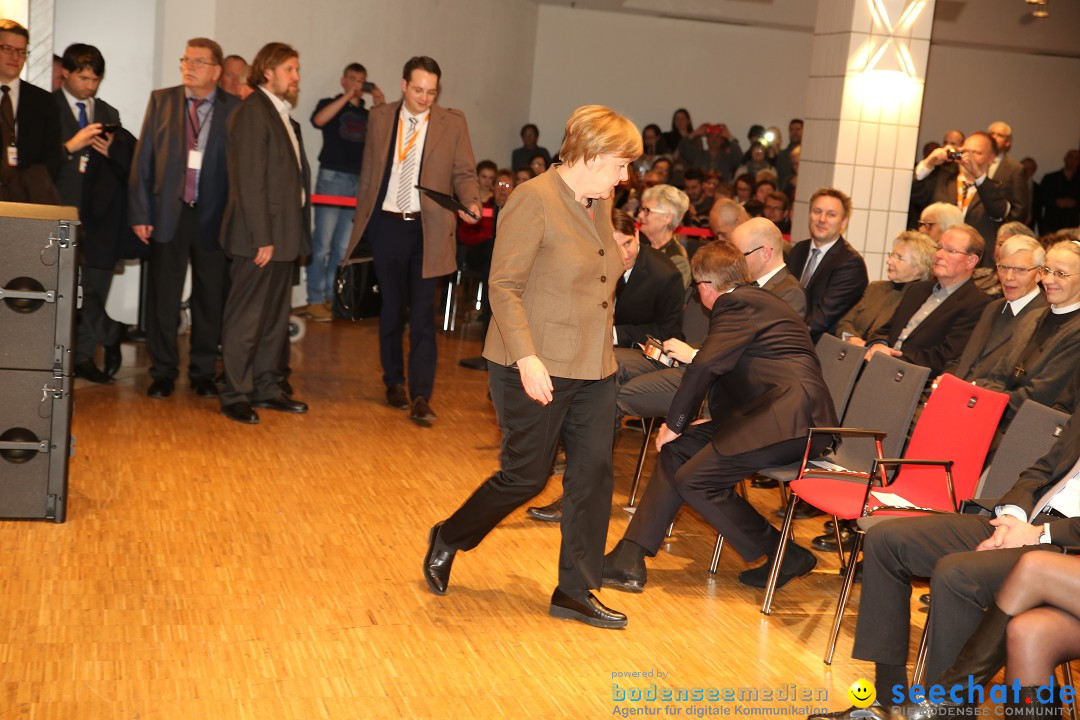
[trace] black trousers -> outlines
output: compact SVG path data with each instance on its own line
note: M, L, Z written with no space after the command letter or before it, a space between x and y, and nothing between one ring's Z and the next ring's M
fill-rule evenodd
M806 446L806 439L793 439L752 451L731 456L720 455L711 444L715 423L710 421L688 427L680 437L664 445L657 464L624 537L646 549L650 555L655 555L665 538L667 529L684 503L688 504L706 519L747 562L773 552L779 540L779 532L752 506L735 491L738 482L763 468L780 466L801 460ZM811 455L818 456L831 441L824 435Z
M181 302L185 276L189 260L192 268L191 319L189 374L190 379L212 379L215 375L218 346L220 342L225 297L227 262L223 251L215 243L211 245L202 237L196 209L183 205L174 238L168 243L150 242L149 272L150 276L147 347L152 363L149 374L155 379L175 380L179 374L178 334Z
M537 495L546 485L559 439L563 441L567 464L563 480L564 498L558 580L558 587L573 596L600 586L613 487L612 452L614 438L615 392L614 376L592 381L552 377L554 401L543 407L526 396L517 369L489 362L489 387L503 436L500 455L500 469L487 479L443 525L439 539L452 549L469 550L477 546L507 515Z
M420 221L404 221L376 210L369 222L367 235L371 242L374 266L382 298L379 327L380 351L384 382L387 387L406 384L403 340L405 325L409 324L408 388L411 396L430 399L433 389L437 356L436 339L435 297L438 278L423 278L423 229Z
M994 529L986 516L951 514L892 519L871 529L865 537L862 590L853 653L854 658L895 665L907 663L909 643L911 581L913 577L929 577L932 600L928 624L927 680L932 683L951 665L965 642L974 632L997 591L1023 553L1040 549L1039 545L975 552L977 544L991 536ZM1037 516L1034 523L1049 521L1042 516Z
M122 324L108 316L105 307L115 271L89 267L84 265L80 269L80 285L82 289L82 306L78 312L76 329L75 358L76 362L92 361L98 345L114 345L120 337L123 328Z
M294 261L270 261L263 269L256 266L252 257L233 257L231 267L231 286L225 309L222 337L225 386L221 393L221 406L243 402L278 399L284 396L279 384L285 378L289 355L289 319Z

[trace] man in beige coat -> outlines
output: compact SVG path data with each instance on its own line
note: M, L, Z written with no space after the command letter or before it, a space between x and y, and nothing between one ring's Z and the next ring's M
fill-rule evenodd
M416 185L455 196L476 215L458 212L464 222L475 223L480 216L479 188L466 121L462 113L435 105L442 71L430 57L413 57L404 66L402 83L403 101L373 108L369 116L368 136L362 162L353 232L344 263L348 263L362 237L370 246L382 301L379 332L381 361L388 405L401 409L410 409L413 421L428 421L436 417L429 404L433 388L436 362L434 297L438 278L456 272L456 216L419 192ZM403 335L407 317L410 330L410 350L408 366L408 393L406 387Z

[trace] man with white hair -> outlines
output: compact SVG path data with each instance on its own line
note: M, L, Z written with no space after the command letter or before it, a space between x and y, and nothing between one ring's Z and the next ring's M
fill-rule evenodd
M1010 202L1010 210L1006 220L1025 221L1030 211L1031 201L1028 178L1021 164L1007 156L1012 146L1012 127L1005 122L997 121L988 126L987 132L995 141L998 147L998 156L987 171L988 176L1001 183Z
M954 205L943 202L935 202L924 208L920 215L920 220L917 224L916 229L928 235L937 243L943 233L953 226L963 222L963 213Z

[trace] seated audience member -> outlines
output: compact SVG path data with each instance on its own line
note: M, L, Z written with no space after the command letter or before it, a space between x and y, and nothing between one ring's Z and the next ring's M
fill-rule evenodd
M842 236L850 219L851 201L847 194L832 188L821 188L810 197L809 222L810 238L795 244L788 258L788 268L806 290L808 309L806 318L812 340L816 342L822 334L832 332L840 318L860 300L868 283L868 275L864 259Z
M753 198L764 205L765 201L769 194L777 190L775 181L767 177L756 181L754 189Z
M744 255L753 284L772 292L782 299L799 315L805 317L806 313L806 296L802 287L789 271L783 258L784 240L777 226L771 221L765 218L752 218L740 225L730 239Z
M711 309L710 328L701 349L687 368L657 438L659 461L624 537L604 559L603 586L633 592L643 591L646 581L645 555L654 556L662 544L668 527L684 502L699 512L748 561L777 555L780 533L734 490L741 480L758 469L795 462L807 451L806 437L809 426L830 426L837 421L831 398L821 374L821 368L802 318L774 294L752 285L744 256L732 243L717 242L701 248L693 259L694 279L705 307ZM810 571L817 565L815 555L793 543L787 550L779 577L780 586ZM739 574L740 583L764 588L768 564ZM829 436L821 436L810 448L811 457L818 457L833 441ZM712 420L695 423L701 404L708 399Z
M655 161L661 157L670 158L671 152L664 141L659 127L654 124L649 124L642 129L643 153L633 164L641 175L651 169Z
M548 149L538 146L539 129L535 124L527 123L521 128L520 135L523 146L512 151L511 170L516 171L529 166L534 156L539 155L543 156L546 163L550 164L551 158Z
M929 236L917 231L903 231L894 241L892 250L886 258L887 279L869 283L861 300L840 319L833 333L850 344L864 346L868 337L872 336L894 313L906 288L913 282L925 280L930 276L936 248L934 242Z
M794 203L798 179L798 175L801 157L801 145L792 150L789 156L790 162L792 169L792 174L783 185L783 191L788 197L790 202Z
M1006 123L999 121L993 123L987 128L987 132L994 140L999 153L988 169L987 175L1002 185L1010 205L1006 221L1024 221L1029 211L1031 199L1028 190L1028 181L1022 166L1007 155L1012 147L1012 128Z
M1071 149L1065 154L1062 169L1045 175L1040 185L1040 203L1037 220L1039 233L1050 234L1066 228L1071 228L1080 225L1080 172L1080 149Z
M681 224L696 224L700 221L703 225L707 224L707 218L713 202L712 198L706 195L704 187L704 173L693 167L683 174L684 188L690 202L690 209Z
M744 207L730 197L718 197L714 202L708 217L709 228L718 240L730 240L732 230L750 218ZM691 258L698 248L705 243L698 238L691 237L688 241L688 254Z
M545 155L537 153L530 159L529 168L538 176L546 172L550 162L546 159Z
M684 287L690 284L690 269L687 252L675 237L674 232L689 207L689 200L686 193L672 186L663 184L648 188L643 192L638 217L642 232L648 240L651 247L666 255L679 270L683 279Z
M496 171L492 197L483 202L483 207L492 209L492 217L482 217L480 221L474 224L467 223L459 219L457 233L459 245L458 252L459 265L467 273L479 280L481 284L480 317L482 329L480 337L485 339L491 317L491 310L488 295L488 279L498 217L501 210L505 205L514 186L514 173L506 168ZM458 365L475 370L487 371L487 360L481 356L461 358Z
M1024 224L1018 221L1010 221L1002 225L998 230L995 242L994 253L995 268L977 268L973 275L975 285L993 298L998 298L1003 294L996 265L1000 262L1000 251L1003 244L1007 239L1015 235L1023 235L1035 239L1034 232Z
M656 176L657 180L655 184L665 184L669 183L673 173L673 163L668 157L659 157L654 162L650 172Z
M718 186L722 183L722 179L718 173L714 172L704 173L703 187L704 193L709 200L709 207L711 208L712 203L717 198L716 191Z
M612 218L615 238L622 254L624 271L617 284L613 330L615 345L637 355L641 354L637 345L646 343L650 336L661 339L681 336L681 321L685 290L679 270L663 253L647 245L642 246L632 217L624 212L616 210Z
M925 207L920 214L920 219L915 228L926 234L936 243L940 238L942 234L953 226L964 222L962 211L956 205L943 202L935 202Z
M529 167L525 167L514 170L514 177L515 187L537 176Z
M717 172L726 180L735 177L735 171L741 162L742 150L738 141L725 124L702 124L688 136L683 137L678 147L678 155L690 166L697 167L704 172ZM705 137L706 147L702 148L700 142L701 137Z
M747 173L737 176L734 183L735 193L735 199L743 206L752 199L755 180L754 176Z
M669 151L676 154L680 149L684 140L700 149L701 145L700 135L691 138L695 129L688 111L684 108L679 108L673 113L670 131L663 133L661 138Z
M915 577L929 577L932 599L926 629L927 643L926 678L955 682L945 671L957 662L966 642L981 628L984 638L990 634L983 621L1003 625L1008 619L993 597L1026 552L1043 549L1061 552L1063 548L1080 544L1080 510L1074 496L1080 463L1080 417L1074 414L1050 451L1022 474L1004 497L985 503L996 517L973 514L944 514L888 520L869 529L865 538L862 591L852 655L856 659L875 662L876 688L908 690L906 667L910 636L911 581ZM860 717L854 709L810 717L843 720ZM892 717L887 707L875 704L866 709L882 720Z
M766 156L766 149L765 145L758 141L751 144L749 152L749 158L747 162L739 167L736 171L736 176L747 174L754 176L760 171L766 169L773 169L771 164Z
M487 203L492 199L494 192L495 177L498 169L495 163L490 160L481 160L476 167L478 181L480 189L480 200L482 204Z
M912 187L912 203L920 207L937 201L955 204L964 214L964 222L974 227L983 238L994 238L999 226L1008 219L1010 206L1004 187L987 173L997 154L996 142L986 132L974 132L964 141L959 159L950 159L948 155L958 149L952 146L936 149L915 167L915 182ZM993 267L993 248L985 248L980 264L984 267Z
M790 236L791 230L791 223L789 215L789 201L787 196L781 192L774 191L768 193L763 201L763 216L775 224L784 236Z
M868 338L867 360L876 352L883 352L911 363L928 367L935 376L943 372L947 364L959 358L989 298L971 282L972 273L984 251L983 239L973 227L960 223L943 234L937 245L932 270L935 278L912 283L905 291L893 315Z

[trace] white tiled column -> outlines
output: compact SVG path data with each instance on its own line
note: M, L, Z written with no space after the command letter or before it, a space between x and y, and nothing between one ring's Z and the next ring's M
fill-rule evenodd
M846 238L865 258L871 280L884 277L884 260L894 237L905 228L916 150L935 0L818 0L805 115L804 137L793 222L793 240L806 237L807 200L816 189L830 185L852 196L853 210Z

